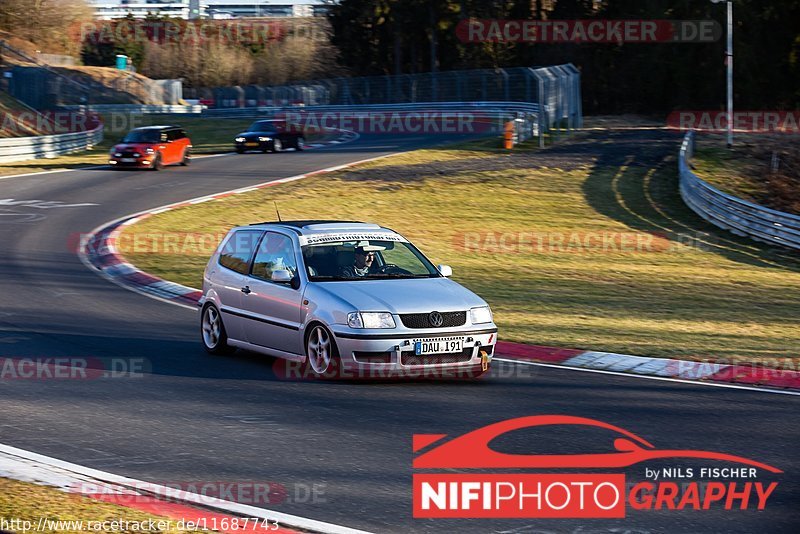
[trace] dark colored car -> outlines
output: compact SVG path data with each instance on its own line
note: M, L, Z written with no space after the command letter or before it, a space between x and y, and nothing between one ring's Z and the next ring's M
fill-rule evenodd
M116 168L144 168L154 170L160 170L163 166L177 164L185 166L190 163L192 144L185 131L177 126L148 126L131 130L121 141L110 149L109 164Z
M287 148L294 148L301 152L304 148L305 139L303 132L286 127L285 121L275 120L258 120L251 124L247 131L239 133L235 138L235 149L237 153L243 153L249 150L258 150L265 153L269 151L279 152Z

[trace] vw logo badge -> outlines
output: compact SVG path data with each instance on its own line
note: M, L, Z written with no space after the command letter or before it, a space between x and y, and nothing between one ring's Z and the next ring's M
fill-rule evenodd
M430 313L428 318L431 326L436 327L441 327L444 321L442 314L436 311Z

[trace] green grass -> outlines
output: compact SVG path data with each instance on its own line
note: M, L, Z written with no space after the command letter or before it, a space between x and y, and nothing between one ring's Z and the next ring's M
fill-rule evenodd
M186 130L192 141L194 154L209 154L227 152L233 150L233 139L236 134L244 130L252 123L254 119L235 119L194 117L183 115L139 115L130 115L104 116L104 141L92 150L50 159L42 159L0 164L0 175L9 175L54 170L71 169L94 165L102 165L107 163L109 149L116 143L131 129L136 127L161 124L173 124L181 126ZM315 142L327 139L330 135L320 134L308 137L307 142Z
M325 218L365 220L379 223L405 234L435 262L452 265L455 279L477 292L492 305L502 340L655 356L763 361L800 357L796 317L800 314L800 258L716 230L689 211L680 200L673 155L678 151L677 138L658 158L637 147L620 163L602 163L585 153L591 145L614 146L602 132L592 136L582 135L544 151L515 151L513 155L481 143L443 149L421 150L375 161L356 168L184 208L151 217L127 229L124 240L136 235L172 232L223 233L235 225L274 219L273 199L278 202L283 218ZM178 254L123 250L127 258L146 272L198 288L209 251ZM512 235L528 232L544 246L505 249L482 240L482 250L465 249L464 235ZM557 245L587 234L642 241L648 246L623 250Z
M151 533L160 532L174 534L187 531L178 529L176 520L170 520L164 517L148 514L117 505L93 500L76 494L70 494L57 489L4 478L0 478L0 517L7 521L18 520L18 524L25 521L31 521L31 531L58 534L87 533L86 527L82 530L65 526L59 529L51 523L44 523L42 531L37 529L41 517L54 521L82 521L86 522L119 521L148 525L147 521L151 519L155 522L169 521L170 528L161 531L139 530L133 528L114 530L122 534L147 532Z

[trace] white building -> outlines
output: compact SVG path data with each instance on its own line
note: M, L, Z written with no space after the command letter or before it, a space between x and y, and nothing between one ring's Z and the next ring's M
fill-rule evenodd
M130 13L137 18L143 18L149 13L170 17L187 19L200 18L215 18L219 19L241 17L307 17L325 15L328 7L324 0L90 0L95 8L95 17L103 19L123 18Z

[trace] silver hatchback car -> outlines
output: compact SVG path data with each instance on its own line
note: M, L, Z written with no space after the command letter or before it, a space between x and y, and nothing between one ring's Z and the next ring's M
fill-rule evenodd
M307 221L271 222L232 228L211 258L205 270L201 300L201 339L206 350L215 355L241 348L292 361L308 376L323 377L475 377L489 370L498 333L488 304L476 294L448 278L453 273L448 265L435 266L402 235L377 225L357 222Z

